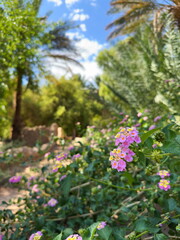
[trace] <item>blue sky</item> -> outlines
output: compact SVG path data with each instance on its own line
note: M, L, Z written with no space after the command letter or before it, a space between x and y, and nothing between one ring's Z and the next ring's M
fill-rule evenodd
M113 20L114 16L106 14L110 7L110 0L43 0L40 11L40 15L43 16L47 13L51 11L51 15L49 17L49 21L68 20L72 20L78 25L80 25L80 28L72 30L67 33L71 39L78 39L78 42L76 44L77 48L82 55L77 59L84 65L84 70L79 68L76 66L70 66L73 73L79 73L92 82L95 76L101 73L101 71L97 65L95 59L99 51L104 48L109 46L107 39L108 33L105 29L106 25ZM59 77L63 74L69 74L68 71L63 72L63 70L57 67L57 63L55 63L51 60L49 60L48 65L49 70L56 76Z

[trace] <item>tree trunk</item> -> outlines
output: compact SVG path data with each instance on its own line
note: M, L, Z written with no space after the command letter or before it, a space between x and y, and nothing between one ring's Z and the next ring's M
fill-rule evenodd
M21 107L22 91L22 85L23 71L21 67L17 67L17 80L16 97L15 111L14 115L12 127L12 140L19 140L21 137Z

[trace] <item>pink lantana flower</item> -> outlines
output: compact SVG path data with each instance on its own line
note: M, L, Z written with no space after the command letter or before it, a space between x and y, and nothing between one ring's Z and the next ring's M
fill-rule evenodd
M127 155L126 154L125 159L127 162L132 162L133 160L132 156L131 155Z
M3 240L3 235L0 235L0 240Z
M169 177L170 175L171 174L167 171L165 170L161 170L156 174L158 175L162 178Z
M68 154L66 153L61 153L63 154L58 154L56 157L57 162L58 161L61 161L65 159L66 157L67 159Z
M159 188L166 191L170 189L172 187L169 185L170 181L169 180L161 179L159 183L158 184Z
M119 139L120 142L122 143L126 141L126 136L125 135L121 135Z
M104 222L104 221L100 223L97 227L98 230L101 230L102 229L107 225L106 222Z
M156 125L151 125L149 128L149 130L155 129L156 127Z
M74 160L81 157L81 154L77 153L79 154L76 154L72 156L72 160Z
M56 199L52 198L48 201L47 205L51 207L54 207L58 202Z
M61 181L67 177L67 175L64 175L60 177L60 181Z
M40 231L39 231L35 233L30 236L29 240L40 240L41 236L43 236L42 232Z
M156 122L162 118L161 116L156 116L158 117L154 118L154 122Z
M113 161L112 160L111 165L113 169L117 169L118 165L118 161Z
M74 235L71 235L67 238L64 240L82 240L82 237L81 236L77 234L72 234Z
M46 153L45 153L44 157L47 158L48 158L48 156L52 153L48 152Z
M134 139L136 143L141 143L141 140L139 136L136 136Z
M32 190L32 192L36 192L36 193L40 191L38 187L38 184L34 184L36 185L33 185Z
M119 159L118 164L117 170L120 171L124 171L126 167L126 162L122 160L120 160Z
M22 177L23 176L14 176L10 178L9 181L11 183L17 183L21 181Z

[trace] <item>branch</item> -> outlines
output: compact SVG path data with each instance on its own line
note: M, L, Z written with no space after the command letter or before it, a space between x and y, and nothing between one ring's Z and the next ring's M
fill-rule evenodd
M100 211L93 212L80 215L77 215L64 218L49 219L46 220L49 221L59 221L71 219L80 218L90 216L95 215L103 211L104 210L100 210Z

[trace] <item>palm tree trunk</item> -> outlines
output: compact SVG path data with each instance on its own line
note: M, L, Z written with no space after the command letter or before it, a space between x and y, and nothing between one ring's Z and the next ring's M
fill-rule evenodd
M22 85L23 71L21 67L17 67L17 83L16 96L15 103L16 101L15 107L15 111L13 120L12 129L12 140L17 140L21 138L21 107L22 91Z

